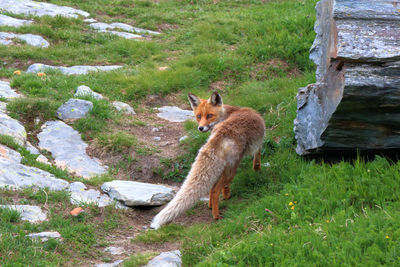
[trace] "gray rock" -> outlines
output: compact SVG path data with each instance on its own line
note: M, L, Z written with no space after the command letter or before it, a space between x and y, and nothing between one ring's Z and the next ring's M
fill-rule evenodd
M36 63L29 66L26 72L29 73L33 73L42 72L46 70L47 69L56 69L62 72L63 74L68 75L83 75L91 73L89 72L106 71L110 71L122 68L122 66L116 66L118 65L110 66L75 66L69 67L53 66L37 63Z
M25 147L31 154L36 155L40 155L40 154L39 150L35 147L29 142L27 141L26 143L26 147Z
M46 164L50 164L48 160L45 156L41 155L39 155L36 159L36 161Z
M95 267L115 267L119 265L124 261L122 260L118 260L112 263L108 263L96 264Z
M164 106L160 108L157 110L161 112L156 114L158 115L157 116L163 119L167 120L171 122L185 122L183 121L194 119L194 116L193 111L189 110L183 110L175 106Z
M154 258L150 261L149 261L147 265L143 266L144 267L180 267L182 264L181 254L179 250L176 250L168 252L164 252Z
M34 21L28 20L18 19L8 16L1 14L0 15L0 26L18 27L31 24Z
M90 158L86 153L86 148L88 145L82 141L80 134L71 127L60 121L47 121L42 127L42 132L38 134L39 144L39 148L51 152L57 166L63 169L67 169L71 173L81 177L87 178L106 173L107 167L101 164L98 159Z
M115 181L104 183L101 188L105 192L113 199L118 200L128 206L154 206L161 205L169 201L173 198L174 194L174 190L168 187L161 185L150 184L130 181L113 180Z
M57 109L56 114L58 118L65 121L72 120L80 119L86 116L93 107L93 103L89 101L78 99L69 99L69 100Z
M12 137L16 143L22 146L26 145L25 144L27 135L24 127L21 123L14 119L13 119L4 113L0 112L0 134L3 135L7 135Z
M134 32L142 34L150 34L157 35L161 33L159 32L153 31L145 29L134 27L130 25L123 23L112 23L110 24L98 22L96 23L91 23L89 26L95 29L100 31L117 29L122 30L128 32Z
M113 101L112 104L117 110L122 112L127 115L134 115L136 114L133 108L129 105L125 103L117 101Z
M87 18L89 19L84 19L84 22L88 23L92 23L97 22L97 20L92 18Z
M297 116L294 122L294 130L297 141L297 153L301 155L322 153L335 151L346 152L366 151L379 152L400 148L400 118L397 111L400 107L399 103L400 79L399 65L400 53L400 34L398 10L391 2L381 1L321 0L317 5L317 20L315 26L317 35L310 53L310 58L317 64L316 83L300 89L297 98Z
M34 167L26 166L16 162L17 158L12 159L8 159L4 157L0 157L0 188L7 188L18 189L34 187L35 188L48 188L53 191L63 190L68 187L68 182L61 179L56 178L54 175L40 169Z
M100 207L104 207L113 203L110 198L106 195L101 195L99 191L92 189L86 190L86 186L83 183L79 182L75 182L70 184L69 190L71 193L71 200L70 198L71 203L75 205L86 204L94 204Z
M160 130L160 129L155 127L155 128L152 129L151 132L159 132Z
M120 37L127 39L140 39L144 38L143 36L131 33L115 31L107 30L102 30L99 32L107 33L119 36Z
M104 252L110 253L112 255L120 255L125 253L125 252L124 248L120 247L109 246L104 249Z
M61 238L61 236L59 232L41 232L39 233L32 233L27 235L27 237L29 237L34 240L38 240L42 242L44 242L50 239L56 239L60 240Z
M53 17L59 15L64 17L68 17L77 18L78 16L89 17L90 15L89 13L76 9L69 7L63 6L59 6L52 4L43 2L39 2L27 0L2 0L0 3L0 9L7 12L17 14L27 15L42 16L48 15Z
M87 86L83 85L82 85L77 88L75 93L74 96L77 97L89 96L99 100L99 99L103 99L103 96L101 94L97 93L92 90Z
M7 103L5 102L0 101L0 113L6 113L7 109Z
M179 142L182 142L188 138L188 136L184 135L186 136L182 136L179 140Z
M20 163L22 159L22 158L21 154L16 151L11 149L6 146L0 144L0 158L6 159L7 160L11 162L9 163Z
M32 223L38 223L47 219L47 215L37 206L23 205L0 205L0 208L7 209L15 210L19 212L21 217L21 220L26 221L28 221Z
M10 100L16 98L22 97L22 95L18 93L13 89L10 87L10 83L5 81L0 81L0 97L6 98L6 99Z
M153 137L153 140L157 141L161 141L161 137Z
M48 41L47 41L42 37L38 35L30 34L19 34L3 32L0 32L0 44L7 45L11 45L15 44L14 39L18 39L23 41L27 43L26 44L37 47L46 48L50 45Z

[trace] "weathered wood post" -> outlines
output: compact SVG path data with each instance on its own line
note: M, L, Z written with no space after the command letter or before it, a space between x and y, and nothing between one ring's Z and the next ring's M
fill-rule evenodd
M317 20L315 24L316 37L310 52L310 57L317 66L316 78L317 82L299 90L297 97L297 116L294 122L294 130L297 141L297 153L301 155L313 154L338 150L343 151L382 151L400 148L400 0L321 0L317 5Z

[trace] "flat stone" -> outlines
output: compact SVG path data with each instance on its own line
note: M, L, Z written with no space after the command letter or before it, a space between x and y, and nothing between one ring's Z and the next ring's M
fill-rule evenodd
M108 263L96 264L95 267L115 267L119 265L124 261L122 260L118 260L112 263Z
M93 103L89 101L85 100L77 99L69 99L69 100L58 108L56 112L57 117L62 120L66 121L79 119L85 117L93 107Z
M83 142L79 133L71 127L63 122L59 121L47 121L42 127L42 132L37 135L39 142L39 148L51 152L57 166L63 169L67 169L71 173L84 178L89 178L106 173L107 167L101 164L98 159L90 158L86 153L87 144Z
M7 45L12 45L16 44L14 39L18 39L23 41L27 43L26 44L37 47L46 48L50 45L48 41L47 41L42 37L38 35L30 34L19 34L3 32L0 32L0 44Z
M143 266L144 267L180 267L182 264L181 254L179 250L176 250L168 252L164 252L154 258L150 261L149 261L147 265Z
M81 10L76 9L69 7L64 6L60 6L53 4L43 2L39 2L27 0L2 0L0 3L0 8L2 11L6 11L10 13L26 15L32 15L40 17L45 15L53 17L59 15L65 17L77 18L78 16L89 17L90 14Z
M133 108L128 104L118 101L113 101L112 104L117 110L122 112L127 115L134 115L136 114Z
M19 152L16 151L1 144L0 145L0 158L2 158L7 160L13 163L20 163L22 158L22 157Z
M100 94L93 91L90 87L83 85L82 85L77 88L75 93L74 95L75 97L79 97L88 96L100 100L98 99L103 99L103 96Z
M46 70L47 69L55 69L61 71L63 74L68 75L83 75L87 74L91 72L106 71L110 71L122 68L122 66L115 65L107 66L74 66L70 67L54 66L47 65L39 63L36 63L29 66L26 72L29 73L33 73L42 72Z
M101 30L100 32L113 34L126 39L140 39L144 38L143 36L131 33L115 31L107 30Z
M37 206L25 205L0 205L0 208L15 210L19 212L21 217L19 218L24 221L28 221L32 223L38 223L47 219L47 217L46 213L42 212L41 208Z
M5 114L5 113L0 112L0 134L3 135L7 135L12 137L16 143L22 146L24 146L26 142L26 138L27 136L26 131L24 127L21 123Z
M153 137L153 140L157 141L161 141L161 137L156 136L158 137Z
M71 200L70 198L71 203L75 205L86 204L94 204L100 207L104 207L113 203L113 202L107 195L103 195L98 191L93 189L85 190L87 189L85 185L83 183L79 182L75 182L70 184L69 190L71 193Z
M115 180L111 182L107 182L102 185L101 189L106 193L113 199L120 201L124 204L128 206L156 206L161 205L169 201L173 198L174 194L174 190L168 187L161 185L150 184L130 181Z
M39 155L36 159L36 161L46 164L50 164L48 160L45 156L41 155Z
M25 188L48 188L53 191L58 191L66 189L68 186L68 182L57 178L52 174L43 170L34 167L28 166L23 165L15 161L19 158L12 159L8 159L5 157L0 157L0 188L20 189Z
M157 116L163 119L167 120L171 122L183 122L187 120L191 120L194 119L194 115L192 110L183 110L178 107L174 106L164 106L160 108L157 110L161 112L156 114L158 115Z
M31 24L34 21L30 20L27 20L14 18L6 15L0 14L0 26L18 27Z
M39 233L32 233L27 235L27 237L30 237L31 239L38 240L42 242L44 242L50 239L61 239L61 234L58 232L41 232Z
M89 19L84 19L84 22L88 23L92 23L97 22L97 20L92 18L87 18Z
M142 34L150 34L157 35L161 33L159 32L153 31L145 29L134 27L130 25L123 23L112 23L110 24L98 22L96 23L91 23L89 26L95 29L101 31L106 30L119 29L128 32L134 32Z
M125 253L125 252L124 248L120 247L109 246L104 249L104 252L110 253L112 255L120 255L124 253Z
M6 98L6 99L10 100L16 98L22 97L22 95L18 93L13 89L10 87L10 83L5 81L0 81L0 97Z

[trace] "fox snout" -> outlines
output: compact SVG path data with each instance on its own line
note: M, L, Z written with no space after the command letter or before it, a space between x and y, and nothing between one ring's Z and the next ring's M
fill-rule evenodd
M209 126L200 126L199 125L198 130L202 132L206 132L211 128Z

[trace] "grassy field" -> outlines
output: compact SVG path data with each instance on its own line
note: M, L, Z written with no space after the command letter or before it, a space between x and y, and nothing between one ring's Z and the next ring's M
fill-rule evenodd
M398 266L400 261L400 164L378 156L371 162L359 157L352 160L329 163L319 160L306 160L296 155L293 123L296 113L296 93L298 88L315 81L315 68L307 56L314 38L315 0L236 0L220 0L216 5L210 0L153 1L147 0L52 0L47 2L75 7L88 12L96 19L106 22L125 22L139 27L163 31L161 35L145 41L133 41L94 32L82 20L57 17L34 18L35 24L15 29L0 27L1 31L11 30L21 33L37 33L49 40L52 45L46 49L32 48L26 45L12 47L0 46L0 57L3 63L0 73L1 79L10 79L12 86L29 97L11 102L7 107L12 116L25 122L31 143L37 144L36 135L44 121L55 119L55 110L72 96L76 87L84 84L112 100L129 102L140 115L153 112L140 104L151 94L166 99L171 96L179 104L186 103L186 93L191 92L207 98L213 90L218 90L227 104L253 107L265 118L267 131L263 148L263 170L259 173L252 172L250 158L242 162L232 186L232 198L221 203L223 219L212 223L211 211L208 222L190 226L168 225L156 231L146 231L131 241L137 246L154 247L173 241L179 243L185 266ZM75 218L68 217L71 207L67 193L26 190L17 192L2 190L0 194L1 203L41 204L46 206L50 216L49 221L36 225L20 222L18 214L0 209L0 266L86 266L90 260L111 261L101 250L107 245L106 234L121 228L129 232L129 222L134 215L112 208L87 207L87 212ZM81 132L87 142L96 144L109 154L124 155L132 146L139 155L147 156L158 152L149 144L143 144L124 129L125 118L113 110L107 100L94 101L94 107L89 116L74 123L73 127ZM65 76L55 71L47 72L45 78L31 74L13 75L14 70L24 70L33 62L60 65L122 64L123 70L79 76ZM192 122L184 124L189 138L182 147L186 154L177 159L173 171L158 170L167 180L182 181L197 151L208 136L197 132ZM36 162L33 156L7 138L1 137L0 142L19 150L24 157L24 164L43 168L66 180L78 180L65 172ZM25 234L50 229L60 232L65 241L32 242ZM155 255L155 248L131 256L124 266L139 266ZM94 187L113 178L113 171L90 182ZM132 158L122 157L114 169L129 167ZM146 123L133 118L129 123L138 127ZM187 213L189 217L199 209L194 208ZM171 164L165 158L159 166ZM41 123L33 123L37 117Z

